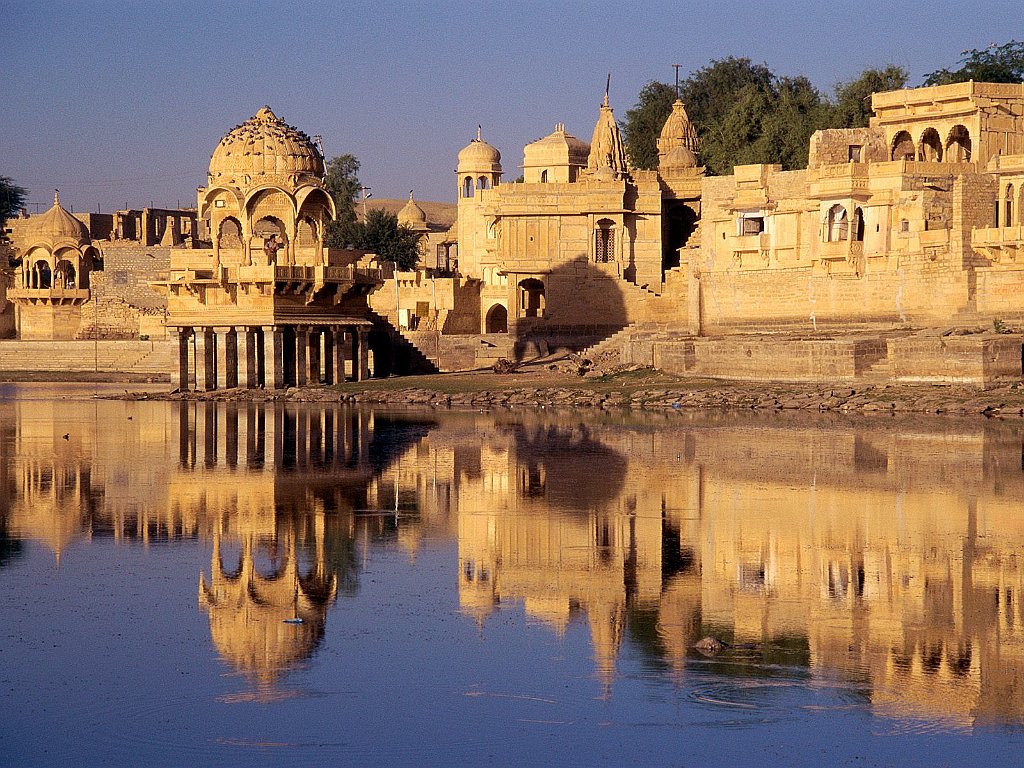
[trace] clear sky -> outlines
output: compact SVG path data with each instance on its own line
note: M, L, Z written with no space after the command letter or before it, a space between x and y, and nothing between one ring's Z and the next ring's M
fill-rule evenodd
M209 157L223 134L268 103L280 117L311 135L321 133L327 157L352 152L362 163L360 177L377 198L406 196L411 188L419 199L455 201L455 157L482 123L484 137L501 150L506 179L518 177L523 145L550 132L556 122L589 141L609 70L612 74L611 102L620 119L646 81L672 81L675 62L684 74L728 55L748 57L782 75L806 75L823 91L871 66L899 64L910 70L912 86L936 68L956 65L962 50L1024 38L1024 12L1014 0L865 1L665 2L452 1L442 2L201 2L0 0L0 171L30 190L29 200L45 206L58 186L64 203L78 211L124 207L195 205L195 186L205 184Z

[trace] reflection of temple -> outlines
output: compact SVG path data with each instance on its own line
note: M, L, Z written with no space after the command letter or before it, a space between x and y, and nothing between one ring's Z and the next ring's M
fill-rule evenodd
M242 533L237 561L227 559L225 540L219 531L214 532L210 579L200 576L199 603L209 616L212 639L222 657L255 682L260 697L273 696L273 682L279 674L311 655L323 635L327 612L337 593L338 577L327 569L323 513L313 519L314 535L307 552L301 551L295 526L276 526L274 531L261 531L257 526ZM300 561L304 553L310 562L304 566Z

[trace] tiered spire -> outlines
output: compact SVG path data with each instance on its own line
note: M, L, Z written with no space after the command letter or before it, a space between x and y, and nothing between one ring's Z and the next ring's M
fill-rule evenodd
M625 175L628 171L624 147L612 109L609 104L610 74L599 116L594 130L588 162L588 170L597 171L608 168L617 176Z

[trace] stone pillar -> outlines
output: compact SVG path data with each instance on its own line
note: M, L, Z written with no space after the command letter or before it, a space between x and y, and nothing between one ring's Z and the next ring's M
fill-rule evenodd
M295 326L295 366L296 386L300 387L306 385L308 372L309 334L307 328L300 326Z
M331 367L334 371L334 383L341 384L345 383L346 379L346 363L345 340L345 333L343 328L338 327L333 330L333 337L332 362Z
M335 329L329 326L324 328L322 332L323 342L323 379L325 384L330 385L336 383L337 379L335 363Z
M188 348L190 329L184 328L174 328L170 330L172 342L172 356L177 359L172 360L171 381L172 389L181 390L187 390L189 385Z
M323 329L319 328L314 328L309 331L308 364L308 379L310 384L316 385L321 382L321 341L323 337Z
M211 328L197 328L194 334L195 351L196 389L200 391L207 391L216 389L215 356L214 352L215 342L215 334Z
M230 328L216 328L214 345L216 360L215 366L216 382L216 389L226 389L235 385L229 381L237 378L237 362L235 362L235 370L232 372L232 355L235 351L233 341L234 331Z
M257 351L255 347L255 334L252 329L245 327L236 330L237 386L243 388L252 388L258 386L257 373Z
M263 329L264 353L264 370L265 376L264 387L268 389L282 389L284 385L284 347L283 332L280 328L266 325Z
M365 328L358 328L358 345L361 351L359 359L359 375L358 380L363 381L369 378L369 359L368 332Z
M361 365L361 361L364 351L360 345L360 335L354 326L349 329L351 348L351 373L352 381L357 382L361 381L360 375Z

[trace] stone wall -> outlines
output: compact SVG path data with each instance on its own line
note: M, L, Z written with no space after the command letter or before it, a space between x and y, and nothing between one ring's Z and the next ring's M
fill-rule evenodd
M898 381L952 383L994 383L1002 381L1020 381L1022 374L1022 336L985 334L980 336L921 336L888 340L888 352L893 378Z

